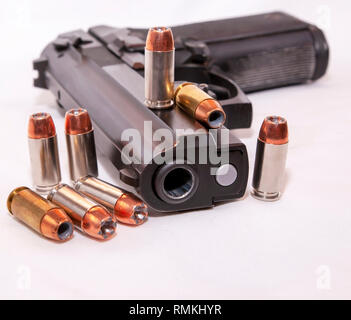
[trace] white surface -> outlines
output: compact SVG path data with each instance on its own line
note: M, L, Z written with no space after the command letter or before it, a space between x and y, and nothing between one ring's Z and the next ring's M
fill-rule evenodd
M119 1L2 1L0 7L1 44L0 63L1 146L0 185L1 202L0 225L0 298L243 298L351 298L351 241L350 190L351 139L350 30L349 6L346 1L329 1L329 5L321 1L249 1L125 1L124 5ZM251 130L239 130L238 135L247 145L251 165L249 181L251 180L257 134L263 117L270 114L280 114L288 119L290 134L286 190L281 200L273 203L260 202L248 195L243 200L221 205L213 209L152 218L144 225L137 228L120 226L118 236L107 243L97 242L77 232L74 239L64 244L57 244L42 238L8 215L5 202L8 194L14 187L31 184L26 136L28 115L38 111L47 111L52 114L58 131L63 175L67 182L67 160L63 131L63 120L50 93L32 87L33 72L30 61L38 57L45 45L60 33L103 23L118 26L133 26L170 25L277 10L283 10L321 26L325 29L331 49L331 59L327 75L315 83L256 93L249 96L254 105L254 118ZM112 182L112 178L100 164L101 177Z

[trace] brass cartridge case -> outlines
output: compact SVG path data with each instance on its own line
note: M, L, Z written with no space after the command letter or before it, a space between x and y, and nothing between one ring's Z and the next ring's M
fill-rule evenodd
M226 119L226 115L218 101L217 101L201 89L195 85L191 83L183 83L176 88L175 95L175 101L178 106L184 111L192 117L196 119L203 124L210 128L217 128L221 127L224 123Z
M65 241L71 238L73 233L73 225L71 220L67 215L64 210L38 194L26 187L19 187L12 191L8 197L7 204L9 212L28 226L39 233L48 238L59 241Z

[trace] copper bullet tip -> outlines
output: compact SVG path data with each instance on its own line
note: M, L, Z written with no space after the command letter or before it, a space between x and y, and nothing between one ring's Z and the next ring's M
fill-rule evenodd
M82 228L86 233L95 238L102 240L107 240L111 238L115 235L116 229L116 223L115 219L111 217L110 213L107 212L106 209L100 206L95 206L90 209L84 216L82 223Z
M224 123L226 119L226 115L221 106L216 100L212 99L208 99L201 102L196 109L195 114L196 119L207 124L210 128L217 128L221 127Z
M40 226L42 234L47 237L57 241L67 241L72 237L73 233L73 224L70 218L66 214L64 210L59 208L55 208L50 210L46 213L42 219Z
M72 109L66 112L65 119L65 130L66 134L75 135L80 134L84 134L90 132L92 129L92 125L90 117L86 109L81 108L79 109Z
M123 194L118 200L115 205L114 209L114 213L118 221L131 225L139 225L143 223L147 220L148 214L148 209L146 205L140 200L134 196L130 194Z
M282 117L278 116L269 116L264 119L259 134L259 140L265 143L277 145L280 145L288 143L288 127L286 119Z
M146 40L146 49L152 51L159 51L164 52L174 50L174 41L172 32L170 28L164 27L154 27L149 29L148 34Z
M53 136L55 136L56 132L55 126L52 118L49 113L41 112L40 113L36 113L31 115L29 119L28 132L28 137L32 139L36 139L49 138Z

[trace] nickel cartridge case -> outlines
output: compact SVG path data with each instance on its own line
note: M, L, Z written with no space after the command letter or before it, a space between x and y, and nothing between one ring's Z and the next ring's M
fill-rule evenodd
M102 240L107 240L111 238L115 235L116 227L116 223L114 217L102 206L84 196L65 184L61 184L52 190L48 196L48 199L63 208L71 218L77 228L87 234L94 238Z
M140 200L132 194L129 193L106 182L96 178L87 176L81 179L76 183L75 188L78 191L88 197L103 205L111 211L119 222L131 225L139 225L145 222L148 216L148 210L146 205Z
M61 182L61 175L57 139L56 131L54 123L50 115L47 113L41 112L43 113L37 113L30 116L28 128L28 138L30 159L33 184L36 190L41 193L46 193Z
M93 127L88 112L84 109L72 109L66 113L65 120L65 128L69 165L70 178L73 182L88 175L97 176L98 174L98 169L95 143Z
M173 103L174 84L175 52L173 36L171 29L163 27L150 28L147 36L145 50L145 104L152 109L162 109L171 107Z
M262 124L257 142L256 154L254 171L252 183L252 194L255 198L266 201L273 201L278 199L281 195L283 185L288 146L288 129L287 122L283 117L275 116L270 116L265 118Z

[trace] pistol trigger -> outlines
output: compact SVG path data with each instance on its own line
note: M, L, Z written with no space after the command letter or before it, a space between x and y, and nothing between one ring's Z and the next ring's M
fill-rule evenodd
M210 50L206 43L202 41L193 39L187 39L183 41L184 48L185 47L191 54L191 56L189 57L187 62L204 63L209 61L210 59Z

